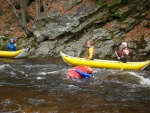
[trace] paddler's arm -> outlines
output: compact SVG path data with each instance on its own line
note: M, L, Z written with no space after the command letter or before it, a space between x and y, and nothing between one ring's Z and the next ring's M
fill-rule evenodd
M81 75L81 76L85 78L89 78L94 75L86 73L85 73L77 69L75 71Z
M117 56L117 59L121 59L120 58L117 51L115 51L115 55Z

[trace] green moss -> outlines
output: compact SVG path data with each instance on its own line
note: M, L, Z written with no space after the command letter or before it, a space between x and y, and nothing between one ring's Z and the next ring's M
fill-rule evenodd
M7 40L8 41L4 41L4 42L0 44L0 50L3 50L1 51L6 50L7 50L7 45L9 41Z
M73 0L72 3L72 5L74 5L78 3L78 0Z

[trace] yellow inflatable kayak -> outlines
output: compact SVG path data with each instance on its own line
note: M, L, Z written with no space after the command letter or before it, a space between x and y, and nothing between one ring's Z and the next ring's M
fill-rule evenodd
M0 57L5 58L21 58L26 57L29 50L30 49L26 48L21 50L15 51L0 51Z
M149 60L141 62L131 62L123 63L118 61L108 60L100 60L96 59L92 60L87 60L83 58L80 58L67 55L61 52L60 53L60 54L63 59L67 64L76 66L77 65L82 65L98 68L105 68L114 69L129 70L141 70L148 66L150 62Z

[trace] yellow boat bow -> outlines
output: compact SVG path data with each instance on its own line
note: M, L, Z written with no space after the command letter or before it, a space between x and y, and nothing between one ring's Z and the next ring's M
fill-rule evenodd
M5 58L19 58L26 57L29 50L30 49L26 48L21 50L15 51L0 51L0 57Z

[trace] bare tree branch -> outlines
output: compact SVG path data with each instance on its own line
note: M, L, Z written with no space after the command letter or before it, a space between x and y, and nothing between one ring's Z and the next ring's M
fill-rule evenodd
M16 17L16 18L20 25L27 35L27 36L31 36L31 32L24 26L22 21L19 15L18 14L16 9L13 5L10 0L7 0L7 2L11 8Z
M50 0L46 8L47 11L49 7L52 0Z
M43 6L45 12L46 8L45 0L43 0L42 4L43 2Z
M39 19L40 15L40 0L36 0L36 18Z

